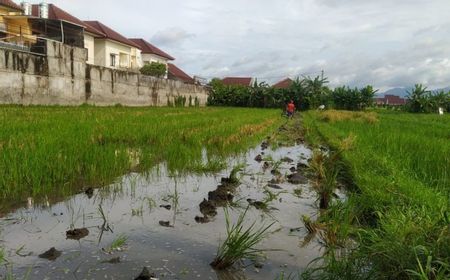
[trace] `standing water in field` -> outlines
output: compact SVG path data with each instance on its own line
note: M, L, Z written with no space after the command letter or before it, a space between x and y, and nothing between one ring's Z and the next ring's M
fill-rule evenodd
M0 246L5 248L8 265L0 269L0 277L11 273L18 277L29 274L29 279L135 279L145 267L157 278L172 279L274 279L283 272L296 274L304 269L310 261L320 256L320 245L314 242L304 245L302 240L308 232L302 227L301 216L315 216L317 196L301 173L311 155L311 151L302 145L272 150L263 145L238 158L229 159L230 169L216 175L193 175L182 177L171 177L163 163L145 175L134 173L121 177L115 184L99 189L89 189L85 192L53 205L34 206L31 199L27 207L19 209L0 219ZM267 225L274 223L268 236L258 247L270 250L258 260L252 262L247 260L231 269L221 272L214 271L209 264L213 261L219 245L226 237L225 215L220 203L215 203L210 211L205 210L205 203L216 198L217 190L224 177L228 177L232 167L242 164L237 176L240 180L234 191L227 193L227 202L231 220L235 222L239 214L249 207L245 220L248 224Z

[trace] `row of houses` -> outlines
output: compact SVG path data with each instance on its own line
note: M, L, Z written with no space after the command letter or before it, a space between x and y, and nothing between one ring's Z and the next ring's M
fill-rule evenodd
M55 40L71 46L83 48L87 50L86 62L90 64L117 69L136 71L146 64L156 62L165 64L167 71L165 78L177 80L193 84L195 80L174 64L175 58L149 42L142 38L128 38L100 21L88 21L77 18L54 4L45 3L35 4L23 2L19 5L11 0L0 0L0 47L17 49L19 50L45 54L45 45L42 40Z

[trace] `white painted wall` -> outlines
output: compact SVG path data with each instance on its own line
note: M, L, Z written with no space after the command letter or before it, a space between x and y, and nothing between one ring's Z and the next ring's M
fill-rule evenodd
M106 57L106 50L105 48L106 42L105 40L95 39L95 43L94 47L95 53L94 57L95 63L93 64L101 66L106 66L106 61L105 63Z
M84 48L86 48L88 52L87 63L92 64L96 63L95 62L95 43L94 36L91 35L87 33L84 33Z
M142 54L142 64L144 64L154 62L163 63L167 65L167 64L169 60L167 59L154 54Z
M142 65L141 51L136 48L110 40L104 39L95 39L95 65L117 69L122 68L126 68L139 69ZM116 62L114 67L111 66L111 54L114 54L116 57Z

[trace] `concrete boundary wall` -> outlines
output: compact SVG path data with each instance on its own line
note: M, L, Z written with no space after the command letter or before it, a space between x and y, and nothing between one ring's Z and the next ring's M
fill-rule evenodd
M202 86L186 84L176 81L143 76L138 72L119 70L94 65L86 64L86 50L67 46L57 42L47 41L47 56L0 48L0 104L45 105L80 105L84 103L101 106L107 106L119 104L126 106L166 106L169 100L173 103L178 96L186 97L186 100L198 98L201 106L207 105L208 90Z

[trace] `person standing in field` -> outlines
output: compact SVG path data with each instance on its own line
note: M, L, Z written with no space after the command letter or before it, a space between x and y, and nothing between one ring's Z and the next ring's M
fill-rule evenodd
M286 109L287 113L287 116L290 118L292 118L296 109L295 105L293 100L291 100L289 104L288 104Z

